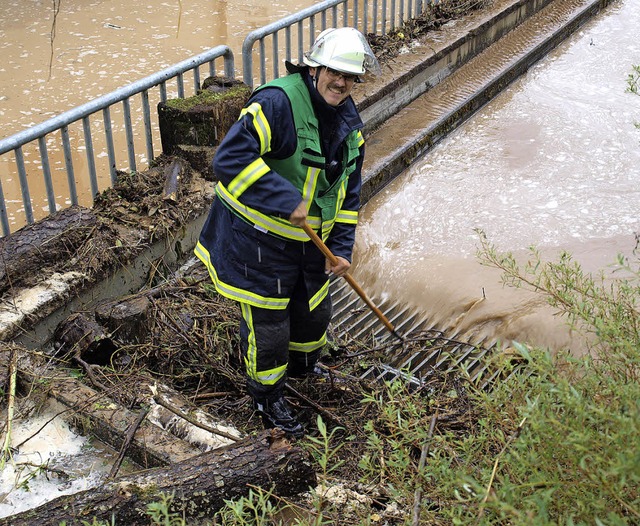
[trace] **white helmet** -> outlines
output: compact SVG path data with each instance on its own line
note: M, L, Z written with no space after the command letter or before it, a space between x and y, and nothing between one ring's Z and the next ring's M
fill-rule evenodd
M380 66L365 37L357 29L349 27L329 28L320 33L309 51L304 54L303 61L307 66L314 67L325 66L344 73L362 75L367 71L379 76L381 72Z

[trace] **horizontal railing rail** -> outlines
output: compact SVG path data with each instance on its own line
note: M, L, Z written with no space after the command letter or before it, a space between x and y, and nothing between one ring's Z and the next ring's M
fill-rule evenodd
M284 60L292 61L292 42L297 43L297 62L302 62L304 51L308 49L316 36L316 16L320 17L320 31L330 27L355 27L365 34L386 34L410 19L420 15L426 5L437 4L439 0L432 0L425 3L421 0L325 0L266 26L255 30L248 34L242 45L243 80L247 85L253 87L256 79L262 84L280 76L281 57L284 53ZM253 54L256 41L259 45L259 75L255 76ZM280 44L280 34L284 32L284 50ZM270 55L267 51L267 40L271 38ZM267 72L267 62L272 63L271 72ZM328 22L328 12L333 20Z
M144 141L146 148L146 158L149 162L154 159L153 130L158 118L152 123L149 90L157 87L159 91L158 97L161 102L167 101L167 82L176 78L176 95L182 99L185 95L184 73L193 72L193 92L198 91L200 84L200 67L209 63L209 75L215 75L215 60L223 57L225 75L232 78L235 74L234 57L230 47L222 45L211 49L112 92L4 139L0 140L0 157L13 151L16 171L19 179L25 222L30 225L35 219L23 149L28 144L37 142L41 168L45 188L49 215L58 209L52 175L52 167L49 160L50 146L49 135L59 131L68 185L68 195L63 198L70 205L78 205L78 191L71 148L79 148L70 137L69 126L82 121L82 131L80 135L86 155L91 201L99 192L94 139L90 117L102 111L104 140L109 169L111 184L115 183L117 162L111 108L122 102L123 126L126 138L126 152L129 170L135 171L137 167L131 106L131 98L140 93ZM11 231L3 187L0 179L0 219L3 235L8 235Z
M236 78L233 51L225 45L211 49L9 137L0 140L0 175L7 173L0 178L0 222L4 236L66 206L88 203L92 204L100 189L115 184L119 162L127 162L129 171L135 171L139 161L151 162L155 158L154 141L159 129L157 112L151 113L151 100L165 102L171 96L186 97L184 74L193 71L193 93L200 87L200 67L208 63L210 76L215 75L215 59L224 58L224 76ZM283 59L292 60L293 41L297 42L297 62L302 61L304 51L310 47L318 32L329 27L349 26L358 28L365 34L385 34L413 18L420 16L424 10L440 0L325 0L278 21L251 32L244 40L242 48L243 81L252 88L256 79L261 83L280 76L280 66ZM254 77L254 45L259 42L259 73ZM133 111L131 105L134 96L141 94L140 107ZM6 190L11 184L11 215L6 198ZM176 86L169 95L167 82L176 79ZM266 51L266 42L271 39L270 52ZM56 194L55 186L67 186ZM280 32L284 32L284 46L280 40ZM33 211L39 205L39 218ZM146 150L145 154L137 153L135 149ZM38 190L33 193L30 188L37 186ZM98 135L98 128L102 128L102 135ZM316 16L320 27L316 28Z

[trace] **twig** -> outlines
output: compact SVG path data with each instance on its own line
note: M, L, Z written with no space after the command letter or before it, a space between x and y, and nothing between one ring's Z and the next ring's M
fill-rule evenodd
M155 402L193 425L211 433L226 438L235 442L240 440L239 438L220 430L216 429L198 421L187 414L177 407L173 406L161 397L156 395L153 398Z
M219 398L225 398L235 394L234 392L226 391L216 392L200 393L194 396L192 400L195 401L205 400Z
M346 429L348 428L347 424L342 421L341 419L306 396L304 395L287 383L284 387L294 395L315 409L319 413L325 416L332 421L345 428Z
M103 391L108 391L108 388L97 379L92 370L91 365L84 361L81 357L79 353L78 353L73 356L73 360L77 362L84 370L88 376L91 383L95 387Z
M17 373L17 352L12 347L9 362L9 388L7 406L7 412L6 433L2 448L0 452L0 470L3 469L6 461L11 455L11 439L12 423L14 415L15 397Z
M143 406L138 413L136 419L129 427L122 446L119 453L118 457L114 463L107 478L107 480L114 478L119 470L131 442L142 422L151 408L147 406Z
M479 511L476 522L477 525L484 513L485 505L488 500L497 471L500 459L506 451L510 444L514 442L520 435L528 417L525 416L520 423L513 434L511 434L501 450L498 454L495 460L490 479L483 498L481 502Z
M418 475L423 471L429 451L438 416L438 409L432 417L427 438L422 447L418 468ZM422 496L422 487L420 483L418 483L414 496L413 518L412 521L413 526L419 526L420 522L420 512Z
M23 466L35 468L41 470L52 473L64 479L69 479L68 473L60 469L49 467L46 463L41 465L30 462L20 462L15 464L16 468L17 467Z

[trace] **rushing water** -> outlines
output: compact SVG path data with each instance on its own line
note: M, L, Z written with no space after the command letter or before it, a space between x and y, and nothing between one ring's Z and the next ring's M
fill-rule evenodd
M87 439L73 431L61 416L66 410L57 404L49 402L47 406L38 410L37 416L28 416L23 419L15 419L11 445L15 448L19 446L0 471L0 517L6 517L42 504L56 497L81 491L96 486L108 473L114 455L99 445L90 443Z
M640 3L626 0L613 4L537 65L366 205L361 216L356 253L357 273L371 292L403 302L429 314L444 327L452 327L475 338L517 339L552 347L583 346L571 339L563 323L539 296L501 287L498 271L480 266L475 258L480 228L499 249L522 254L533 244L547 255L568 249L590 272L614 263L617 252L629 254L635 246L634 233L640 231L640 132L633 124L640 121L640 96L626 92L628 76L640 61Z

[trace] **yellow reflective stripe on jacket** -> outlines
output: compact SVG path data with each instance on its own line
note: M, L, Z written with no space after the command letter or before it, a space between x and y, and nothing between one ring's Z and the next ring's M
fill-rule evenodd
M289 350L292 351L303 352L308 353L313 352L317 350L326 344L327 340L326 333L325 333L320 340L313 342L307 342L303 343L291 342L289 344Z
M261 177L269 172L270 168L266 164L262 158L258 158L241 171L228 185L228 192L236 198L240 197L244 191Z
M318 168L313 167L309 167L307 171L307 177L306 177L302 191L302 199L308 203L313 199L321 170Z
M204 263L208 270L213 283L218 293L233 300L243 303L247 303L254 306L264 308L277 310L286 308L289 302L288 298L274 298L262 296L251 292L247 290L232 286L220 280L218 277L215 269L211 262L209 253L199 241L194 250L195 255Z
M358 148L362 147L362 146L365 142L363 135L360 129L357 132L357 144Z
M268 121L265 116L259 103L254 102L247 107L242 109L240 113L240 118L248 113L253 116L253 124L260 140L260 155L263 155L270 150L271 136L271 129Z
M325 284L309 299L309 308L312 312L324 299L327 295L329 291L329 280L327 280Z
M257 371L257 346L253 321L251 306L245 303L241 303L241 310L243 318L247 325L249 332L247 339L248 347L245 359L245 365L247 376L252 379L264 385L273 385L284 376L286 369L286 364L270 370L262 371Z
M250 222L265 230L285 238L300 241L308 241L309 238L302 228L295 226L288 221L273 217L262 213L239 202L225 187L220 181L215 187L216 195L221 199L238 215L245 218ZM309 218L308 222L313 228L313 224L319 225L319 218Z
M358 211L346 210L340 210L336 218L336 222L352 224L357 224L358 220Z

